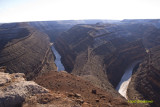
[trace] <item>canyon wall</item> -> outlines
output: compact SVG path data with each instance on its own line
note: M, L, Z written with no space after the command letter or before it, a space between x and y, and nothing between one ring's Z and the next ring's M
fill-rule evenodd
M99 87L107 89L109 85L109 87L116 87L122 76L127 66L136 60L138 60L143 59L146 55L145 49L143 43L143 39L142 39L149 30L155 28L151 25L143 25L135 23L133 24L126 23L124 24L106 24L84 25L77 25L65 32L58 38L57 39L56 44L56 48L62 56L62 63L64 64L66 71L71 72L77 75L83 76L83 77Z
M160 58L159 60L160 54L160 33L159 24L159 20L149 20L148 24L149 23L153 24L156 28L151 30L151 28L148 33L145 33L145 38L142 40L147 53L147 55L143 61L139 64L135 70L130 82L128 90L128 95L129 99L136 100L136 99L147 100L153 101L153 103L146 104L142 104L139 106L147 106L158 107L160 104L158 99L160 98L160 92L159 94L160 86L159 88L160 76Z
M158 101L159 97L159 72L160 72L159 65L159 53L160 39L159 20L145 20L143 21L135 20L131 21L123 21L120 23L116 23L100 24L98 23L94 25L77 25L62 34L57 39L56 44L56 48L62 56L62 61L67 71L80 76L84 79L89 81L93 84L98 87L106 90L114 95L118 95L113 88L115 88L119 82L127 66L137 60L141 60L139 67L137 66L138 70L135 70L128 89L128 99L135 100L151 100L154 102L150 104L137 104L134 106L150 106L157 107L160 105Z
M28 79L32 79L32 78L40 73L45 72L52 70L56 70L56 65L54 64L54 60L52 50L51 52L49 37L45 34L37 30L30 26L26 23L13 23L11 24L4 24L0 26L0 41L3 41L1 45L0 56L0 66L5 66L6 68L6 72L11 73L19 72L21 73L25 73L27 78Z
M160 82L159 84L160 78L159 80L160 76L160 46L156 46L152 48L148 51L148 52L147 56L143 62L141 63L140 64L138 68L132 77L131 81L129 85L128 91L128 95L129 99L136 100L136 99L147 100L153 101L153 103L148 104L144 104L140 106L147 106L158 107L160 105L159 101L160 95L159 91L160 89Z
M111 105L130 106L122 96L114 89L119 82L126 68L133 62L137 60L143 60L135 71L129 85L128 94L129 99L135 100L136 99L140 99L153 100L154 103L150 105L149 104L135 105L138 106L159 106L159 88L159 70L160 72L159 64L160 36L159 24L157 24L157 20L153 21L133 21L123 20L125 21L103 24L104 23L90 24L82 24L74 25L80 22L65 22L65 25L62 21L46 22L16 23L0 25L0 65L5 69L4 71L8 73L15 73L17 72L26 74L27 79L31 79L35 81L39 84L54 91L55 88L58 94L58 89L63 93L62 97L68 98L71 97L72 103L79 103L80 105L88 103L88 99L92 106L95 104L100 105L103 99L107 102L106 105ZM71 74L64 72L56 73L57 68L54 62L54 57L50 45L50 41L54 41L56 50L60 53L65 70ZM73 93L64 95L64 92L63 88L67 88L67 92L75 91ZM86 93L98 99L90 99ZM94 89L98 90L99 94L93 95L96 93ZM29 99L28 103L32 102L34 99ZM76 92L82 94L77 96ZM105 96L100 96L103 94L108 94ZM73 89L69 90L71 86ZM45 81L45 84L41 83Z

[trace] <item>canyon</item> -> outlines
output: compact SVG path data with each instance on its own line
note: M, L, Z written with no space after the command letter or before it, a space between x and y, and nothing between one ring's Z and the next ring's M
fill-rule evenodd
M17 90L18 87L13 87L13 85L20 84L16 82L24 82L24 81L32 83L32 87L39 92L34 95L30 94L28 96L22 95L17 102L12 102L15 107L18 105L25 107L38 106L51 106L55 105L61 107L65 106L71 107L75 106L80 107L94 107L98 106L103 107L117 106L125 107L129 106L146 107L158 107L160 104L158 99L160 98L159 94L160 86L159 74L160 70L159 66L160 64L159 58L160 52L160 23L159 19L148 19L144 20L124 20L120 21L100 20L81 20L73 21L75 20L57 21L47 21L27 22L4 24L0 25L0 65L1 69L0 76L6 75L4 79L0 81L5 83L1 87L1 91L7 94L13 90ZM142 103L132 104L126 101L129 100L153 100L153 103L149 104L150 103L144 104ZM125 95L122 96L117 90L123 86L123 90L125 87ZM5 103L4 96L0 95L0 104ZM7 86L12 84L13 89L3 88ZM45 92L38 91L37 86L42 88ZM19 75L20 79L16 80L14 75ZM141 61L138 63L132 64L137 61ZM7 83L3 81L7 79ZM16 98L17 94L12 99ZM128 71L129 74L125 76ZM125 81L127 77L128 81ZM125 82L129 82L124 85Z
M125 72L122 77L121 80L117 86L116 89L119 93L127 99L128 99L127 92L128 86L130 82L132 75L133 70L135 66L139 63L140 63L140 61L136 61L134 62L130 65L128 67L125 71Z
M64 67L62 63L61 62L61 56L60 55L54 47L55 46L52 46L52 50L55 56L55 63L57 67L57 71L64 71Z
M50 44L49 37L45 34L37 30L30 26L26 23L14 23L10 24L2 24L0 28L1 32L0 36L1 38L0 42L1 40L0 61L0 66L5 66L6 68L6 72L11 73L17 73L15 72L21 73L25 73L28 80L29 79L30 80L40 73L46 72L51 70L55 70L57 69L56 66L53 61L54 59L52 53L52 51L49 44Z
M76 25L70 29L66 32L64 32L61 36L57 38L56 45L55 45L57 49L62 56L62 62L64 66L67 71L80 76L89 81L93 84L100 88L105 89L109 92L116 96L117 94L114 90L120 81L124 73L126 68L136 60L142 60L142 64L147 56L147 51L159 45L160 42L159 37L159 27L157 26L160 20L124 20L118 23L100 24L99 23L90 25L84 24ZM134 100L135 99L145 99L152 100L152 98L146 97L145 92L149 87L152 89L150 93L152 93L158 89L158 77L157 78L153 77L157 82L156 86L157 88L153 88L153 86L148 86L148 83L145 82L140 84L137 87L137 83L140 79L135 82L136 86L135 90L140 93L144 92L143 93L140 98L135 98L132 92L134 86L129 84L129 88L132 91L127 90L127 95L129 91L130 93L130 99ZM156 101L152 104L146 105L148 104L138 104L135 106L158 106L159 104L155 105ZM142 84L146 84L146 89L138 87L143 85ZM154 64L159 65L158 61L157 64L155 62ZM145 77L148 74L144 73ZM133 80L135 80L131 79L131 84ZM152 97L157 99L158 97ZM158 68L156 71L159 72ZM136 72L141 72L140 70Z

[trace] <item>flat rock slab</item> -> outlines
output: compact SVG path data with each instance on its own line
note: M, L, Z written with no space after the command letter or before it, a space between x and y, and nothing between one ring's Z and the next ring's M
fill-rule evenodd
M0 73L0 84L1 82L0 91L0 107L13 107L18 106L22 104L26 97L33 96L37 94L45 93L49 93L49 90L41 86L40 86L34 82L32 81L25 81L24 74L22 73L16 73L12 74L4 73Z

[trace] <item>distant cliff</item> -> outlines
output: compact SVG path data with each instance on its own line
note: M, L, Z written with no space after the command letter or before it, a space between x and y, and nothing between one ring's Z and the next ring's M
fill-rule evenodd
M128 94L129 99L131 99L135 100L136 99L147 100L154 101L151 104L152 107L159 107L160 103L159 101L160 95L160 91L159 93L160 87L160 46L157 46L149 50L147 56L143 62L139 65L139 67L133 76L129 85ZM146 105L141 105L144 106Z
M66 32L65 32L57 39L56 44L56 48L60 53L62 56L62 62L64 65L66 70L69 72L75 73L75 74L83 76L88 79L89 77L91 82L98 81L100 82L94 84L100 85L99 86L104 88L108 87L108 81L107 83L108 79L114 87L116 87L122 76L127 66L136 60L142 59L146 56L144 45L143 47L143 42L142 38L143 38L145 32L146 32L150 29L152 29L152 26L148 25L145 26L140 24L128 24L124 23L126 24L117 24L87 25L77 25L73 27Z
M89 81L97 87L105 89L114 95L118 95L113 88L115 88L119 82L126 68L132 63L137 60L143 60L139 67L137 71L134 75L129 86L128 93L129 99L135 100L136 99L141 99L152 100L155 102L151 106L158 106L160 105L158 101L159 97L159 66L159 61L160 31L158 26L159 24L159 20L150 20L149 22L143 21L145 22L134 21L129 22L123 21L119 23L98 24L90 25L85 24L77 25L73 27L67 31L61 34L61 36L57 38L56 44L56 48L62 56L62 61L67 71L80 76L85 79ZM136 106L145 106L144 104Z
M51 41L55 41L56 38L63 32L67 30L73 26L73 22L67 23L67 20L66 22L56 21L38 21L36 22L30 22L29 24L42 32L47 34L50 38Z
M30 26L26 23L14 23L10 24L4 24L0 26L0 41L2 41L0 47L0 66L5 66L6 68L6 72L13 73L18 72L25 73L27 78L29 79L33 79L32 78L40 73L45 72L52 70L56 70L56 65L55 67L54 61L53 54L51 50L50 45L49 37L45 34L37 30Z
M158 26L158 25L160 21L158 20L151 20L148 22L152 24L157 28L151 29L147 32L149 33L145 33L145 38L143 38L143 43L146 50L147 55L144 59L139 65L133 76L129 85L128 91L128 95L129 99L132 99L151 100L154 102L147 106L158 107L160 106L159 100L158 99L160 98L159 94L160 95L159 91L160 89L160 83L159 85L160 79L160 57L160 30ZM146 106L145 103L144 105L140 105L142 106Z
M30 25L41 31L45 33L49 36L51 41L55 41L58 36L59 38L59 35L63 32L68 30L75 25L80 24L89 24L104 23L115 23L120 21L118 20L58 20L56 21L41 21L29 22Z

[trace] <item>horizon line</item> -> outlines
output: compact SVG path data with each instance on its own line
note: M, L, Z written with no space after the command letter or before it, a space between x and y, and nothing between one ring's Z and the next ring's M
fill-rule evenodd
M130 20L160 20L160 18L136 18L138 19L134 18L127 18L125 19L60 19L46 20L37 20L23 21L16 21L4 22L0 22L0 24L11 23L21 23L25 22L23 23L28 22L39 22L52 21L78 21L91 20L100 20L104 21L102 20L107 21L107 20L110 21L108 20L113 21L117 21Z

